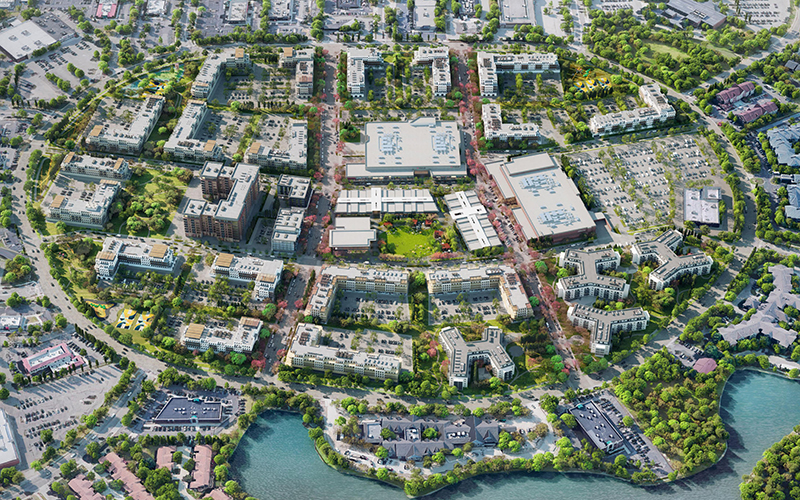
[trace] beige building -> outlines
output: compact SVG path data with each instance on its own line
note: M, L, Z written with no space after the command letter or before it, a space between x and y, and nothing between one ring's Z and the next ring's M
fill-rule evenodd
M102 125L97 125L92 128L85 140L88 149L116 153L138 155L142 150L145 143L155 127L161 115L165 101L162 96L147 96L141 103L136 106L134 119L130 124L110 123Z
M267 147L265 144L255 140L246 151L245 160L249 163L269 168L307 169L308 165L307 155L308 145L308 132L306 123L293 123L288 131L288 148L285 150Z
M208 56L201 67L199 72L192 85L191 92L193 98L200 99L209 99L221 76L229 69L242 71L250 68L251 64L249 56L243 47L224 49L220 54L213 53Z
M121 180L128 180L131 176L131 171L128 162L123 158L101 158L84 155L78 155L73 152L69 152L62 162L60 169L61 173L69 174L73 177L92 180L97 180L101 178Z
M213 160L217 161L223 159L222 147L213 140L202 141L195 138L199 131L208 112L208 108L205 102L191 99L187 104L172 133L164 146L164 151L170 154L176 160L195 162L201 162Z
M559 254L559 267L576 269L576 274L559 279L556 286L558 297L568 300L576 299L586 296L594 296L609 301L617 301L627 298L630 288L626 280L602 274L602 270L614 270L620 265L620 256L618 252L607 249L603 250L587 251L569 249Z
M310 99L313 94L314 54L314 48L299 49L295 49L291 47L284 47L279 59L279 67L288 69L293 68L295 71L295 83L294 88L299 99Z
M247 317L242 317L234 328L230 328L227 321L211 320L205 324L191 323L183 328L180 343L190 350L206 351L212 349L218 353L234 352L247 354L252 352L259 338L263 322L255 318Z
M640 128L650 127L656 124L665 122L675 117L675 110L661 93L660 87L654 84L639 86L639 95L648 107L594 116L589 120L589 128L594 136L600 136L628 131Z
M431 64L431 86L433 91L433 95L437 97L444 97L451 90L451 75L449 49L446 47L429 47L421 46L415 51L412 63L415 66Z

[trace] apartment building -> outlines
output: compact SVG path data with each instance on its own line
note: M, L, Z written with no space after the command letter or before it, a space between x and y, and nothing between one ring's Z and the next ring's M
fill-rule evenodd
M716 95L716 99L719 104L732 104L742 100L755 94L755 83L750 81L746 81L740 84L736 84L728 88L721 91Z
M305 311L305 316L312 316L325 322L329 321L338 289L347 292L370 292L394 295L407 295L409 286L409 272L399 269L382 269L366 267L348 266L325 266L320 273L318 280L314 286Z
M448 383L461 390L469 386L471 367L475 361L480 360L490 365L493 375L504 381L512 380L515 370L515 366L511 358L506 351L503 342L503 333L499 328L491 326L485 328L480 341L466 342L458 329L454 327L446 327L439 332L439 340L448 357L449 362L448 371Z
M497 140L501 141L531 139L539 139L539 127L534 123L523 123L519 124L503 123L502 118L500 105L494 103L482 104L482 119L484 126L484 137L488 140Z
M499 92L498 74L502 72L539 74L549 72L560 73L560 67L556 53L537 53L503 54L483 52L478 52L477 57L478 72L481 95L485 97L496 97Z
M131 171L128 162L123 158L101 158L83 155L78 155L73 152L69 152L61 163L60 172L65 174L69 174L73 177L84 179L95 180L99 178L122 180L128 180L131 176Z
M589 128L595 137L629 131L641 128L651 127L659 123L663 123L675 117L675 110L661 93L660 88L655 84L639 86L639 95L648 107L594 116L589 120Z
M336 346L320 345L321 338L328 332L319 325L300 323L296 329L294 337L285 359L285 364L297 368L306 368L321 372L329 371L341 375L347 375L352 373L378 380L389 380L398 381L402 367L401 358L394 354L390 354L388 349L383 353L373 353Z
M567 310L567 316L573 325L587 329L591 334L591 352L596 355L603 356L611 353L612 335L622 331L638 331L646 329L650 317L648 312L639 307L608 311L580 304L574 304Z
M212 264L212 275L215 279L225 278L234 283L254 283L253 298L259 300L273 299L278 285L281 279L283 268L283 261L276 259L263 259L251 256L238 257L228 253L219 253Z
M447 294L476 291L498 291L504 309L514 321L523 319L532 316L533 312L527 295L515 270L509 266L504 265L494 266L471 266L463 265L456 268L444 268L426 271L428 293L432 295Z
M294 254L297 250L305 215L305 209L297 207L280 209L273 229L271 241L271 250L274 253L289 254Z
M556 286L558 297L567 300L572 300L587 296L594 296L607 301L618 301L627 298L630 288L625 279L609 276L602 274L602 270L614 270L620 265L620 256L618 252L607 249L603 250L587 251L569 249L559 254L559 266L576 270L576 274L559 279Z
M87 183L59 174L50 189L42 205L47 221L56 223L63 222L68 225L99 229L104 229L110 218L109 211L116 196L121 189L120 182L104 178L97 183Z
M164 145L164 151L168 153L176 160L192 162L198 162L223 159L222 147L213 140L202 141L195 138L199 131L208 113L208 107L204 101L190 100L187 104L169 138Z
M191 91L192 97L196 99L209 99L221 76L228 70L244 71L251 67L251 62L249 56L242 47L225 49L219 53L209 54L200 69L199 73L192 84Z
M249 317L242 317L234 328L230 328L227 321L211 320L205 324L192 323L184 327L179 342L189 350L206 351L210 349L217 353L223 353L234 352L248 354L252 352L258 341L263 324L261 320Z
M421 46L415 51L412 62L413 66L431 65L431 86L433 91L433 95L437 97L445 97L451 88L451 75L449 49L446 47L429 47Z
M680 279L683 275L705 275L710 273L714 261L710 256L703 254L677 255L676 250L682 243L682 236L680 232L673 230L664 233L654 240L636 244L632 246L632 260L637 266L650 261L655 262L659 265L649 275L649 286L656 290L661 290L669 286L672 281Z
M384 61L377 49L371 48L367 49L351 49L347 50L347 90L352 98L364 98L366 95L366 65L371 64L380 64Z
M295 83L294 87L299 99L310 99L313 94L314 48L296 49L289 47L285 47L281 53L279 60L279 67L288 69L292 67L295 71Z
M103 125L97 125L93 127L85 139L85 143L88 149L114 153L137 155L141 152L145 143L155 127L161 115L165 101L162 96L148 96L133 109L134 117L130 123L109 122Z
M98 278L103 279L109 279L113 278L120 266L129 267L136 271L153 271L170 273L174 271L177 260L175 253L167 244L150 244L132 240L113 238L105 238L102 250L96 255L95 268Z
M310 178L301 177L283 174L279 178L277 186L277 195L279 199L287 203L292 207L306 208L309 204L312 194L314 190Z
M266 168L291 169L301 169L305 170L308 166L308 159L307 155L308 147L308 132L306 123L293 123L287 133L288 146L285 150L268 147L263 143L255 140L246 151L245 160L249 163L255 164Z
M257 204L261 197L260 183L258 178L259 168L255 165L240 163L233 167L217 162L206 162L200 174L203 196L211 201L192 199L188 200L183 215L185 235L191 238L213 237L226 241L240 241L246 236L248 224L252 216L257 210Z

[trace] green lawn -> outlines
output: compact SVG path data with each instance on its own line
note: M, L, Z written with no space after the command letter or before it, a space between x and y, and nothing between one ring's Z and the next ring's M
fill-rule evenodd
M648 41L648 46L653 52L642 58L652 63L655 61L656 56L660 53L665 53L671 55L675 59L681 59L688 56L678 49L669 45L658 42Z
M389 229L385 234L386 241L388 246L393 249L393 253L399 255L403 255L410 258L418 258L425 257L437 251L433 244L433 229L426 230L421 233L415 232L403 227Z
M167 193L180 192L182 196L187 186L175 177L149 168L143 175L132 177L131 182L137 184L133 199L146 203L158 202L170 209L166 219L168 223L159 232L150 232L146 226L140 231L132 233L125 227L120 228L125 220L119 213L110 221L112 225L112 232L119 232L123 234L131 234L137 236L148 236L154 238L164 238L178 206L170 205L167 201Z

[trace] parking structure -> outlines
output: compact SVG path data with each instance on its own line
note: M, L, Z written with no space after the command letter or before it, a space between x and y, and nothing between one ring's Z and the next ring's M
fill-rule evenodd
M694 137L684 135L584 152L575 153L571 158L571 164L584 179L597 205L619 230L637 230L682 220L683 188L696 188L714 186L727 190L726 184L718 177L717 161L709 151L702 151Z
M430 311L429 320L430 324L468 322L474 319L477 314L481 315L483 321L495 319L502 314L508 314L502 305L498 290L483 290L444 294L430 294Z

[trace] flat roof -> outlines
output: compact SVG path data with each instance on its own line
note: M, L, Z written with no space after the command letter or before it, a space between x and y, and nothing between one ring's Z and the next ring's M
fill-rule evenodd
M340 248L344 249L351 248L361 248L370 246L377 237L377 231L371 228L371 221L369 217L338 218L334 227L330 229L329 238L329 244L332 249Z
M502 244L497 232L489 220L487 210L480 201L475 191L462 191L447 195L444 198L451 216L459 230L469 250L474 251L487 247L498 246Z
M515 217L521 226L527 239L537 239L543 237L556 237L565 233L595 230L595 220L585 207L575 184L556 164L548 153L538 153L513 158L509 161L492 163L485 165L505 199L515 199L518 206L514 211Z
M717 197L710 196L698 189L684 189L684 220L704 224L717 225L720 223L719 212L719 191L717 188Z
M0 467L6 468L20 464L20 457L16 442L16 437L12 429L5 410L0 408Z
M379 187L374 187L363 190L343 190L338 197L335 211L337 215L370 215L374 213L396 213L409 214L438 212L438 208L429 190L423 189L390 189Z
M49 34L33 20L28 20L12 26L4 30L0 31L0 47L16 61L29 57L35 50L48 47L58 40Z
M219 423L222 419L222 404L219 402L207 402L201 398L191 399L184 397L172 397L158 414L153 418L153 422L158 423L170 423L189 422L203 424L210 424Z

